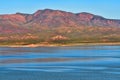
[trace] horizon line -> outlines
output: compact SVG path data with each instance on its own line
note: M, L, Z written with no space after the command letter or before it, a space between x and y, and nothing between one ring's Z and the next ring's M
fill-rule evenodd
M118 17L118 19L114 18L107 18L102 15L98 15L90 12L84 12L86 11L80 12L74 12L65 10L57 9L45 8L43 9L39 9L31 13L27 12L29 13L25 12L19 12L19 11L12 13L0 13L0 17L2 15L10 15L19 13L24 14L33 14L38 11L41 10L41 11L48 10L57 11L61 11L70 13L75 14L85 13L90 14L97 16L104 17L102 18L115 20L120 20Z

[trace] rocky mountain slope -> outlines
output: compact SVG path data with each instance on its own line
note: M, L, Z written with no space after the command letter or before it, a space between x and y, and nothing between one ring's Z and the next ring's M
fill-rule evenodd
M88 40L92 38L99 39L103 41L109 41L109 39L112 39L112 41L116 41L116 37L118 42L119 41L120 27L120 20L111 19L107 19L101 16L96 15L89 13L84 12L80 13L74 13L57 10L46 9L44 10L39 10L32 14L17 13L15 14L0 15L0 40L4 42L6 40L20 40L21 42L21 38L23 40L30 39L38 39L38 43L41 39L41 41L49 41L53 36L53 38L57 36L62 36L63 38L67 38L67 40L75 39L81 41L79 40L85 41L83 40ZM114 37L115 39L112 38ZM20 38L18 37L22 37ZM98 37L99 36L101 37Z

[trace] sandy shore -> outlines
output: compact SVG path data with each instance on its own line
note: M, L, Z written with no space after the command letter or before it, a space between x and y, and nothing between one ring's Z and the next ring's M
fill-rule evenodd
M117 43L81 43L67 44L36 44L22 45L0 45L0 47L53 47L66 46L66 47L69 46L91 46L104 45L108 46L107 45L109 46L116 45L120 45L120 42L115 42Z

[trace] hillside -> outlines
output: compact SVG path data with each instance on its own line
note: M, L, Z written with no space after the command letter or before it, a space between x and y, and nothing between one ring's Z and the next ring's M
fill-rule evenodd
M120 20L111 19L107 19L101 16L96 15L89 13L84 12L80 13L74 13L57 10L46 9L44 10L39 10L32 14L17 13L15 14L0 15L0 44L29 44L48 43L60 43L64 44L71 43L84 43L103 42L120 42Z

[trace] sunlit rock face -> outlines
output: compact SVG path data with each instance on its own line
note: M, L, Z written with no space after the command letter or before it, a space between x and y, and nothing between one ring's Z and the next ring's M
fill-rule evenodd
M103 17L96 15L84 12L80 13L74 13L68 12L57 10L46 9L44 10L39 10L32 14L28 14L20 13L5 15L0 15L0 31L3 32L7 33L12 32L27 32L29 31L29 27L36 29L34 28L36 27L40 27L38 28L45 27L82 27L86 26L95 27L120 27L120 20L107 19Z

